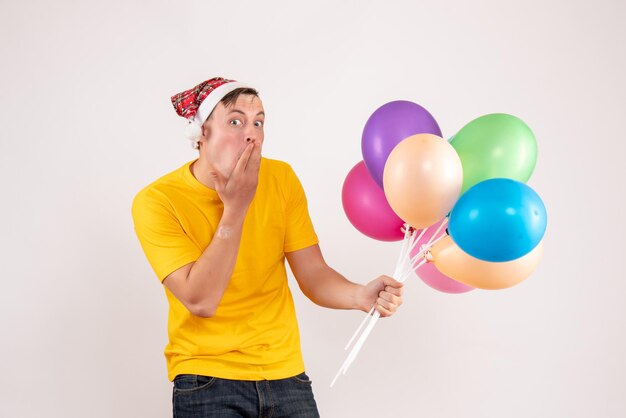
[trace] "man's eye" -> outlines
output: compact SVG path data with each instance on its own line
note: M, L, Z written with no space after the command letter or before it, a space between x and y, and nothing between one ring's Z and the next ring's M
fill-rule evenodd
M257 127L259 127L263 126L263 122L261 121L257 121L253 124Z
M238 126L242 124L243 123L239 120L235 119L236 120L232 120L231 119L230 124L234 126Z

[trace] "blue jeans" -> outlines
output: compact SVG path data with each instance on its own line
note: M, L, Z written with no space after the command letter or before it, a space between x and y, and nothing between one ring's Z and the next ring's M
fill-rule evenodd
M179 375L174 379L173 398L173 418L238 418L242 417L251 418L320 418L312 390L312 382L304 372L296 376L288 378L275 380L250 381L230 380L207 376L188 374Z

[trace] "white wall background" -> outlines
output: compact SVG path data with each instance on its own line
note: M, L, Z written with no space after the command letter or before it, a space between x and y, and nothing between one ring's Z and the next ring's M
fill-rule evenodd
M171 383L167 380L163 350L166 343L167 305L164 292L144 257L132 229L130 202L139 188L195 157L182 135L184 121L175 115L168 97L214 75L222 75L251 83L260 89L267 113L265 156L289 161L303 181L323 250L329 264L354 281L364 282L392 270L400 244L375 242L354 231L343 213L339 194L347 171L360 159L360 133L371 111L389 100L406 99L422 104L434 114L448 138L473 117L501 111L522 117L536 133L540 155L530 185L542 196L549 212L545 257L536 274L518 286L504 291L448 295L434 291L415 278L408 282L404 306L397 316L379 324L355 364L332 390L328 385L344 358L343 345L361 320L362 313L326 310L311 304L293 285L300 322L305 359L323 417L626 417L626 307L624 160L626 3L618 0L580 1L317 1L313 2L106 1L3 1L0 7L1 176L0 417L171 417Z

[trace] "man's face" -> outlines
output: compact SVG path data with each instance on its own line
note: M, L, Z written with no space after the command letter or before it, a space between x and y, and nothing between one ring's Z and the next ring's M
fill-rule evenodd
M264 138L264 123L265 115L261 100L257 96L249 95L240 95L234 103L227 107L221 102L215 107L211 116L203 125L203 134L200 140L200 158L206 159L214 169L218 170L224 177L229 178L245 148L249 142L253 141L259 146L263 144Z

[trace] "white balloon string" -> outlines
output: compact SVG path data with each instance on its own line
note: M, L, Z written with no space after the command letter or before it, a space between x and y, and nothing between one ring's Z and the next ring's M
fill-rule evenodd
M393 277L395 278L399 273L403 263L404 259L406 256L407 247L411 239L411 229L409 225L405 223L404 225L405 229L405 233L400 253L394 270Z
M405 256L405 260L409 260L411 252L415 249L415 247L419 242L427 231L428 227L427 227L423 229L422 229L419 235L415 238L416 233L412 235L413 240L411 243L410 248L406 255ZM395 276L394 279L398 279Z
M439 237L431 243L430 242L422 247L421 251L412 258L411 263L409 267L405 272L403 276L401 281L406 280L413 272L417 267L415 267L416 263L420 257L425 256L428 251L440 240L446 236L445 232Z
M413 265L412 264L411 269L408 270L403 277L403 281L407 279L409 276L423 265L427 263L428 262L425 258L421 260L415 265Z
M361 330L365 325L367 321L375 310L375 305L373 305L370 310L367 314L363 319L361 323L348 342L344 348L344 350L347 350L355 339Z
M435 232L430 238L428 242L420 249L420 251L410 258L409 263L409 267L404 270L403 278L406 279L407 272L410 272L415 261L421 256L446 234L445 233L439 236L438 236L442 229L447 223L447 218L444 218L444 220L439 226ZM425 247L426 251L423 251ZM419 242L419 239L416 241Z
M444 218L444 219L441 223L436 231L431 237L427 245L430 245L436 237L439 238L438 235L448 222L448 218Z
M342 367L344 376L351 364L353 363L360 351L379 318L381 317L380 312L376 311L372 319L355 345L345 362L345 365Z

